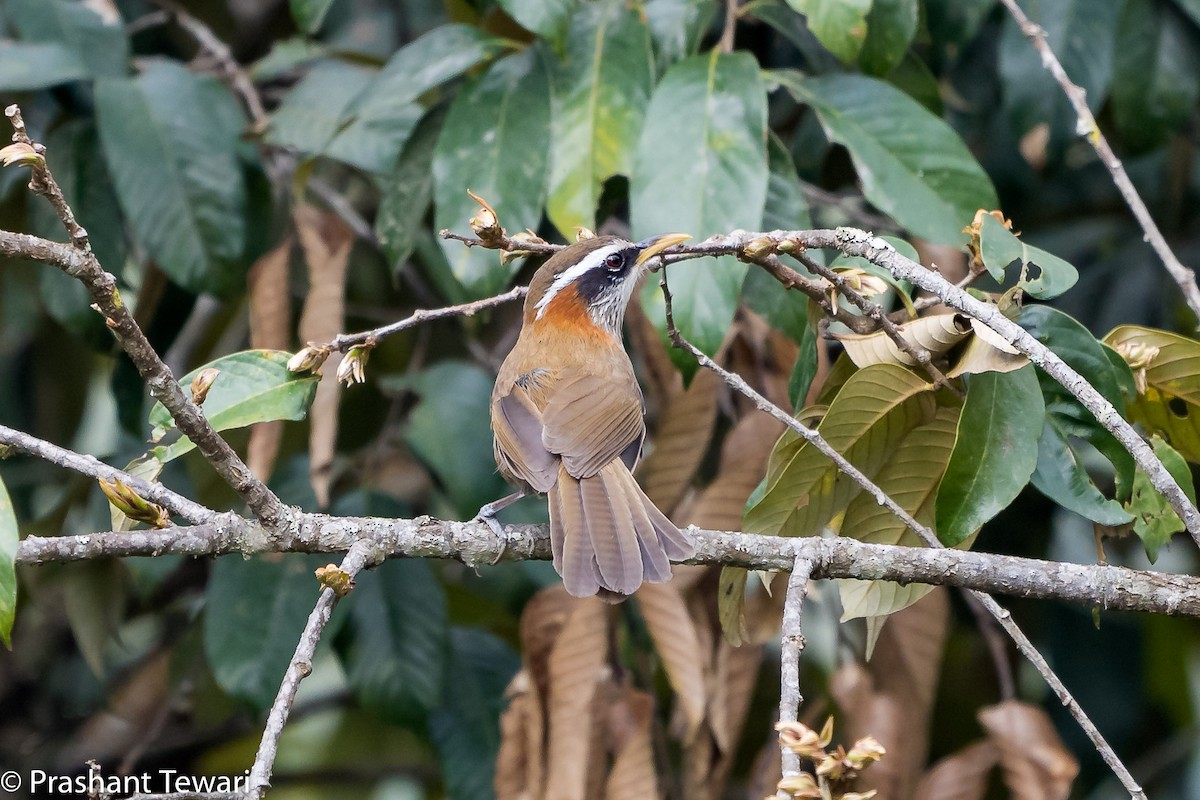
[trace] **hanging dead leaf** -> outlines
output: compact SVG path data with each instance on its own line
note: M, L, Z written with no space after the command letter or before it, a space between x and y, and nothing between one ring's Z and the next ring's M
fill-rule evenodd
M901 334L906 341L915 348L924 349L934 355L945 353L968 336L971 331L967 318L957 314L939 314L920 318L898 326ZM868 334L835 333L831 335L842 344L853 363L860 368L881 363L915 366L917 361L901 349L883 330Z
M706 683L705 664L708 655L701 650L695 626L682 597L672 583L660 584L645 584L635 595L640 609L686 721L685 741L691 740L699 730L705 715L706 697Z
M289 236L257 260L247 275L248 291L250 338L251 348L288 351L291 344L291 300L288 271L293 239ZM255 424L251 427L247 453L247 464L259 480L267 481L273 470L284 430L282 420Z
M999 750L993 742L984 740L969 745L939 760L923 777L914 796L926 800L984 800L987 792L989 775L999 761Z
M300 318L299 336L302 341L329 342L344 326L344 287L350 252L354 241L354 232L335 214L321 211L311 206L302 205L297 208L294 215L298 235L308 269L309 289ZM328 506L332 466L336 444L340 387L335 378L340 357L336 353L330 356L329 368L323 375L309 413L310 423L309 453L310 457L310 479L320 507Z
M1078 763L1072 754L1066 749L1044 709L1021 701L1009 700L980 710L976 716L998 748L1005 781L1014 800L1066 800L1079 770Z
M648 497L666 514L671 515L691 484L694 475L709 446L717 411L717 394L722 382L716 374L709 370L702 370L695 375L688 389L675 392L669 396L658 427L652 439L653 447L639 468L639 477Z
M608 724L614 761L607 780L604 795L605 800L653 800L660 797L654 764L651 731L653 719L653 699L649 694L626 687L619 691L616 702L611 705L608 717Z
M651 416L659 415L667 404L669 398L677 391L682 391L683 386L680 374L670 358L667 347L657 329L644 310L639 296L636 292L626 312L626 327L634 359L638 364L641 383L646 392L648 409Z
M527 734L532 730L542 731L541 709L528 670L520 670L510 683L506 693L509 703L500 718L501 741L496 760L493 786L497 800L518 800L532 798L541 784L541 762L543 755L540 735L533 739Z
M971 319L974 335L952 368L947 374L951 378L967 374L976 374L986 372L996 372L1003 373L1017 370L1029 363L1028 358L993 330L977 320Z

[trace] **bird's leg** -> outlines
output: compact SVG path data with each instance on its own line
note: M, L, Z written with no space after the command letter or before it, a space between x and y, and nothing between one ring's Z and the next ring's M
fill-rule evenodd
M507 539L500 524L496 518L497 513L528 494L524 491L518 491L486 504L481 507L474 519L484 522L499 538L501 545L500 550L496 557L491 563L493 565L497 564L503 556L507 545Z

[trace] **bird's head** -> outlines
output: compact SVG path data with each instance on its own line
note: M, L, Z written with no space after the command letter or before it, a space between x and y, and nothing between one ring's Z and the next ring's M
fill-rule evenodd
M645 272L649 259L666 249L691 237L685 234L672 233L652 237L636 243L613 236L599 236L577 242L557 252L536 273L531 282L525 305L525 324L548 320L578 324L588 321L619 337L625 309L639 279Z

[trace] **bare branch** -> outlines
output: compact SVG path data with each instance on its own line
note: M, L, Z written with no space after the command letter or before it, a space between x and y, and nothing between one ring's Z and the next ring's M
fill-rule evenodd
M812 572L813 562L797 557L788 580L781 625L782 633L780 663L781 695L779 709L779 723L797 722L799 718L799 708L803 700L800 688L800 656L805 644L802 625L803 615L803 605L807 592L807 584ZM781 743L782 775L785 778L800 774L801 769L799 755Z
M331 349L344 352L356 346L372 343L387 336L431 320L457 316L471 316L480 311L522 298L527 294L528 288L524 286L518 286L502 294L463 304L433 309L420 309L415 311L407 318L372 330L349 334L340 334L328 344Z
M1045 31L1028 17L1015 0L1000 0L1016 21L1021 31L1032 43L1038 52L1042 64L1060 86L1077 115L1076 132L1088 141L1111 176L1119 191L1143 230L1145 240L1150 244L1181 291L1186 302L1196 316L1200 319L1200 288L1197 284L1194 271L1181 263L1171 249L1125 170L1109 144L1087 104L1085 90L1071 80L1047 41Z
M129 486L141 496L194 523L202 524L216 521L220 514L168 489L159 483L145 481L126 472L112 467L89 455L76 453L19 431L0 425L0 444L21 453L37 457L59 466L96 478L103 478L110 481L118 480Z

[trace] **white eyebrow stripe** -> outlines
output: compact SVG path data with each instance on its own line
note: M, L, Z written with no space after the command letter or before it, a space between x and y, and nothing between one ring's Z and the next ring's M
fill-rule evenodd
M599 267L607 256L621 251L630 246L628 242L619 242L594 251L581 261L560 274L553 282L541 299L534 305L537 310L536 319L541 319L548 305L560 290L573 282L592 269Z

